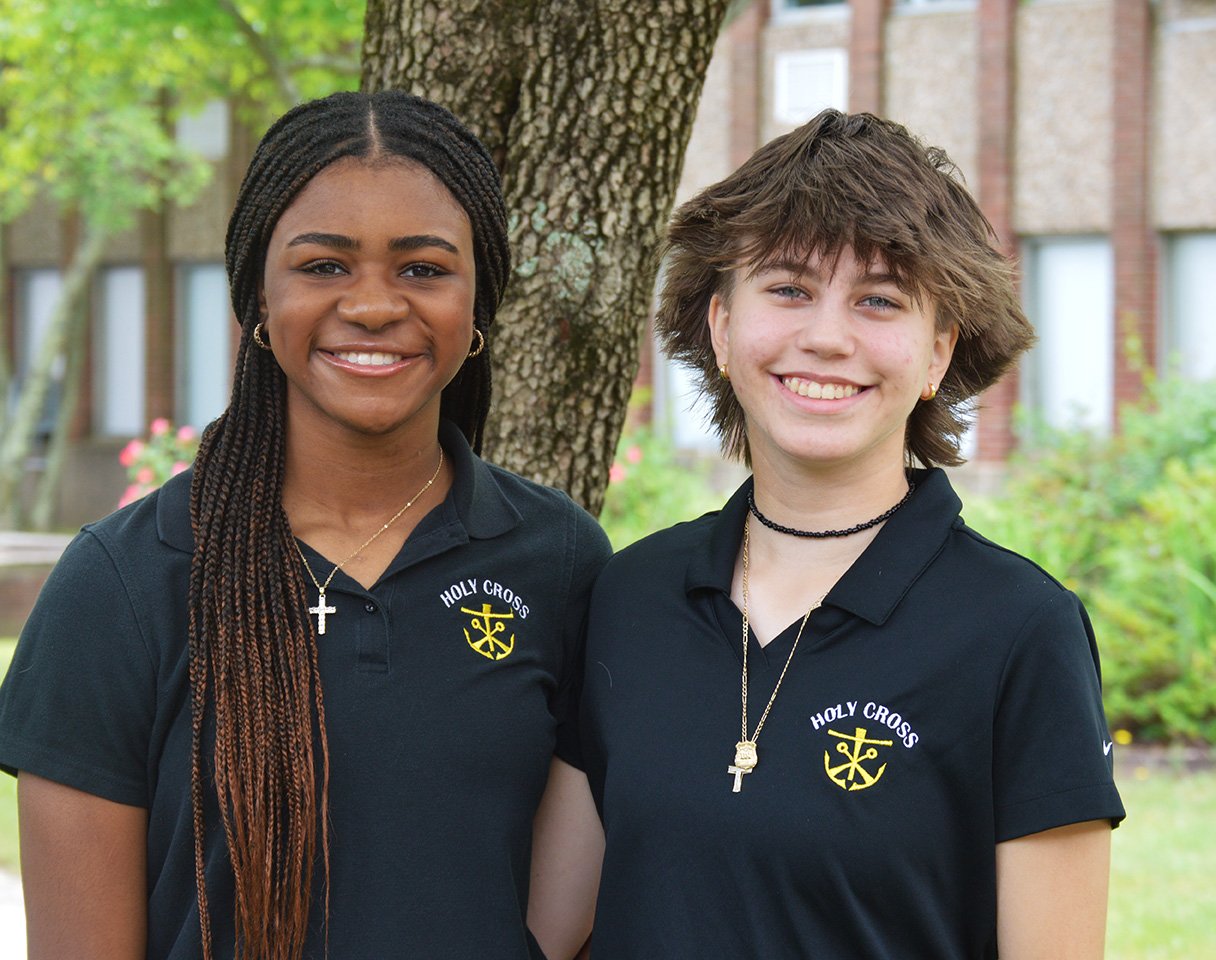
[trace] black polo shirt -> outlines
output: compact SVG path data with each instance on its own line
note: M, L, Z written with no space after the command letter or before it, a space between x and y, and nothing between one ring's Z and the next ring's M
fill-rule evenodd
M995 958L995 844L1070 822L1124 816L1112 778L1113 757L1100 697L1097 652L1088 621L1078 599L1031 562L989 542L966 527L945 474L919 471L916 490L813 613L758 743L759 763L734 793L730 767L740 731L741 615L728 596L746 510L746 483L719 512L653 535L610 560L592 595L582 710L586 768L605 824L607 847L592 950L599 960L859 958ZM763 648L750 639L749 723L753 730L795 640L797 622Z
M388 957L521 959L542 956L525 927L532 820L554 753L577 762L576 702L583 619L591 582L611 551L594 520L563 495L486 464L473 455L458 430L445 422L440 437L456 475L447 499L424 518L370 591L339 571L326 594L332 613L318 647L329 739L331 888L327 955L341 960ZM182 475L140 502L83 529L50 576L23 633L0 697L0 762L118 802L148 808L149 958L171 960L200 957L189 789L190 714L187 662L187 585L192 543L188 513L189 475ZM207 789L207 874L217 956L230 955L233 932L231 877L213 790ZM322 957L318 907L306 956ZM304 547L313 570L328 571L333 562Z

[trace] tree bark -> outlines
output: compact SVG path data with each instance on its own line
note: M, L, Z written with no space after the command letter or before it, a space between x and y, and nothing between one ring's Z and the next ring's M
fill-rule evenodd
M658 240L671 207L706 70L729 0L585 0L368 0L362 83L366 91L396 86L441 102L472 127L489 147L503 173L515 270L491 339L495 394L486 436L486 457L512 470L563 489L594 513L599 511L637 366L640 339L652 302Z
M47 531L51 529L55 515L60 483L67 455L68 441L79 406L85 378L85 363L88 352L88 326L84 304L80 303L73 312L65 336L64 351L66 362L59 407L47 447L44 470L38 481L33 505L30 512L29 526L36 531Z

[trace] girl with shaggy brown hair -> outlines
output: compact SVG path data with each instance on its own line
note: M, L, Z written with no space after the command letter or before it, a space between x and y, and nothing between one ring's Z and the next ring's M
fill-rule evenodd
M750 464L752 475L720 511L644 539L610 560L592 595L583 704L585 755L607 842L592 948L594 956L635 960L881 958L1090 960L1102 956L1111 826L1123 817L1102 708L1095 641L1079 600L1033 563L996 546L967 527L942 465L958 464L968 410L1033 341L1004 256L993 247L990 228L945 157L888 120L829 111L764 147L734 173L682 205L671 222L657 327L670 355L696 371L726 452Z

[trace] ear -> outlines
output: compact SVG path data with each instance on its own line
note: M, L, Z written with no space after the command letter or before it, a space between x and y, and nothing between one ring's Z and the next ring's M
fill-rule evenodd
M707 316L707 321L711 335L711 342L715 355L716 362L719 367L728 363L729 349L729 307L725 301L719 293L714 293L710 301Z
M258 298L258 316L260 321L265 321L268 316L268 311L266 303L264 287L259 287Z
M928 380L935 384L940 385L950 364L959 333L958 325L952 324L947 329L938 331L933 342L930 366L928 372Z

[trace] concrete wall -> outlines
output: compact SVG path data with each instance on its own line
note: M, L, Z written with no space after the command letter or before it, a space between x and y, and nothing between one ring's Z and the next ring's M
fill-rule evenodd
M1041 0L1023 5L1018 15L1014 201L1013 222L1018 234L1037 234L1105 232L1110 228L1111 163L1111 73L1112 19L1108 3L1089 0Z
M1216 80L1216 2L1193 0L1187 3L1167 2L1159 4L1155 54L1155 119L1152 142L1153 217L1160 230L1216 228Z
M901 123L927 143L945 149L974 192L976 188L978 152L976 110L968 108L974 97L977 73L977 30L974 8L937 13L930 7L897 11L889 18L886 33L886 75L884 87L884 115Z

